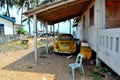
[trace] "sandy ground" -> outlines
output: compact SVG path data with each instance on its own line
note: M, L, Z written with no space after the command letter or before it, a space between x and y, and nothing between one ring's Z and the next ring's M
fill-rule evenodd
M33 41L31 38L29 41L29 46L31 46L27 49L20 50L14 51L9 51L0 54L0 80L72 80L71 71L69 74L68 69L68 64L74 62L76 56L71 57L73 58L68 59L67 56L63 56L54 54L53 53L49 54L46 54L46 57L42 58L38 57L38 65L34 63L34 50ZM75 73L76 80L93 80L91 75L91 71L94 67L95 69L95 65L90 65L86 63L84 63L85 75L80 74L79 70L76 70ZM41 53L42 49L40 47L38 50L38 53ZM105 78L101 80L109 80Z

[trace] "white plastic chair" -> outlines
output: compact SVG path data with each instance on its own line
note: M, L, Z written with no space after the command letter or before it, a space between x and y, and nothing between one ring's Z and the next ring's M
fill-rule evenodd
M69 64L69 69L71 68L72 72L72 79L75 80L74 70L77 68L79 68L81 73L84 75L84 69L82 63L82 62L84 55L80 53L78 53L75 63L73 63ZM69 71L70 71L71 70L69 70Z

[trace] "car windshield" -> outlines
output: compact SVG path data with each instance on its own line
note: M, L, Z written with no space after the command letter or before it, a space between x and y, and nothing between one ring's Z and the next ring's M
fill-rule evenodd
M69 40L73 39L69 36L64 36L60 37L60 40Z

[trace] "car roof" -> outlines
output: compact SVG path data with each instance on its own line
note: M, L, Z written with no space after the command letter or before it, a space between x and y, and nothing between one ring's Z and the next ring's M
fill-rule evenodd
M61 36L74 36L71 34L67 34L63 33L65 34L58 34Z
M61 33L63 34L58 34L61 35L71 35L73 34L69 34Z

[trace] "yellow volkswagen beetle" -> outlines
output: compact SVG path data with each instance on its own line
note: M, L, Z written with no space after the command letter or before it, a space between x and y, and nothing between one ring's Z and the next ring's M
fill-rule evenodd
M57 40L54 45L54 52L57 53L62 53L71 54L76 52L76 44L75 44L73 36L70 34L59 34Z

